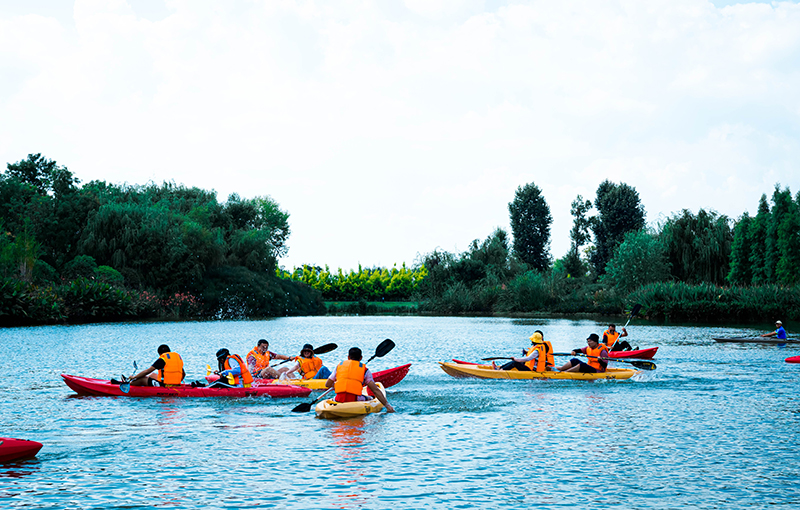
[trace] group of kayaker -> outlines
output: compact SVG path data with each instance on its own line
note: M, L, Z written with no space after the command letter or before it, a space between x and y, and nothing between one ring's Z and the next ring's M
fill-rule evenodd
M594 373L605 372L610 357L608 352L636 350L626 341L618 340L628 335L624 326L621 333L617 332L614 324L610 324L608 328L603 334L603 340L595 333L590 334L586 340L587 346L571 350L573 355L582 354L586 356L587 362L574 358L560 367L555 367L552 344L544 339L544 333L537 329L530 338L532 346L524 353L523 357L513 357L510 362L498 367L493 361L492 366L497 370L511 370L544 372L551 371Z
M211 385L246 387L250 387L255 378L276 379L285 379L297 372L302 379L327 379L325 387L334 389L336 402L354 402L368 399L362 393L363 386L367 386L390 413L395 411L388 402L383 392L379 391L371 373L362 362L362 351L355 346L348 351L348 359L340 364L331 372L315 354L312 344L304 344L299 356L289 356L278 354L269 350L269 342L265 339L259 339L257 345L246 355L246 360L224 348L217 350L218 370L214 371L221 378ZM166 345L160 345L157 350L159 357L151 366L127 379L123 376L123 381L133 386L176 386L182 384L186 375L181 356ZM280 368L270 367L270 361L274 359L294 361L292 365Z

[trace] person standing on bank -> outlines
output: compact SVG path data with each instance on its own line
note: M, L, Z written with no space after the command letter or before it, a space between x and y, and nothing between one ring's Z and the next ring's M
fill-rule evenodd
M348 351L348 359L336 367L332 374L326 381L326 388L333 387L336 394L334 400L340 403L369 400L362 393L363 386L367 386L390 414L395 411L375 383L371 373L362 362L362 353L360 348L354 347Z
M778 339L787 339L787 334L785 329L784 329L780 320L775 321L776 330L770 333L762 334L761 337L775 337Z
M607 367L609 357L607 349L605 345L600 343L598 335L591 333L587 339L587 347L572 350L573 355L583 352L587 357L587 362L574 358L561 367L559 367L559 371L566 372L597 373L605 372Z

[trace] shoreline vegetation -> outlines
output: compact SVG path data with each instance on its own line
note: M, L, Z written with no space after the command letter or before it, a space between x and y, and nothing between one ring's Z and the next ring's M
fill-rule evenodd
M33 153L0 175L0 326L143 320L185 320L246 319L306 315L429 315L519 317L621 317L637 302L643 306L639 317L658 322L728 323L749 324L800 320L800 196L776 185L770 201L762 194L755 217L745 212L736 221L712 211L681 211L653 226L646 226L644 208L635 189L624 183L601 182L593 202L578 195L572 204L571 248L558 260L550 256L550 210L543 193L533 182L518 188L508 207L512 233L498 228L484 240L475 239L462 254L437 250L420 256L410 265L342 270L312 265L286 270L277 263L288 252L289 216L270 195L244 199L234 193L221 203L214 192L172 183L133 185L92 181L83 185L68 169Z

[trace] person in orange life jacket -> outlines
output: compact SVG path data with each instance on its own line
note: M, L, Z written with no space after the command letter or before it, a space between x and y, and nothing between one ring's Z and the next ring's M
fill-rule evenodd
M159 357L152 365L132 377L128 382L133 386L153 386L155 382L163 386L167 386L180 385L185 377L185 372L183 368L183 362L180 356L176 353L171 351L167 345L161 344L157 350Z
M515 368L519 371L532 371L543 372L549 370L555 370L552 352L552 346L549 341L545 341L543 337L543 332L537 330L530 338L532 345L527 351L523 351L524 356L519 358L514 358L509 362L498 368L493 361L492 365L495 370L510 370Z
M289 378L294 372L298 371L303 379L327 379L331 374L330 370L324 366L322 360L314 355L312 344L305 344L301 350L300 356L294 358L296 362L284 375Z
M349 350L347 360L338 365L326 382L327 389L333 387L336 394L335 401L341 402L365 401L369 398L361 394L363 386L367 386L383 405L390 414L395 411L375 383L372 375L365 365L361 363L362 353L359 348L354 347Z
M629 351L633 349L627 341L621 341L617 339L628 336L625 326L622 329L622 333L617 332L614 324L610 324L607 330L603 334L602 341L601 343L605 344L610 352L615 351Z
M572 350L573 355L581 352L589 356L586 362L573 358L557 370L571 372L594 373L605 372L608 362L608 352L606 346L599 342L599 336L593 333L587 338L587 347Z
M234 379L233 385L239 387L250 387L253 380L253 377L249 371L244 361L239 355L230 353L228 349L224 348L217 351L216 355L218 362L219 370L215 372L220 375L219 383L228 384L228 377L229 373Z
M277 354L268 350L269 342L265 339L261 339L257 342L257 346L250 351L246 357L247 368L254 378L262 378L275 379L288 370L288 366L277 369L269 366L270 360L275 359L286 360L293 359L289 356Z

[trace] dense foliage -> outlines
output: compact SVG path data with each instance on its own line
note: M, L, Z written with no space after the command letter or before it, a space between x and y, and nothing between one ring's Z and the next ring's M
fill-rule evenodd
M516 256L536 270L545 270L550 264L549 244L550 240L550 227L552 223L552 217L548 206L540 189L534 183L530 183L517 189L514 200L509 204L510 222L513 234L513 248Z
M288 216L270 196L244 199L233 193L224 204L217 201L215 192L172 184L117 185L95 180L82 186L68 169L35 153L24 160L10 165L0 177L0 260L6 301L0 310L0 324L70 321L107 320L161 316L245 317L325 313L319 292L305 285L276 278L277 259L286 252L286 241L290 233Z
M291 272L283 270L278 270L277 275L282 278L301 282L320 292L325 300L334 301L406 301L410 299L427 273L424 265L414 269L408 269L404 262L399 270L396 266L391 269L383 268L366 269L359 266L358 271L350 271L346 274L340 267L336 273L331 272L328 266L324 268L306 265Z
M626 233L641 230L645 227L645 214L644 207L635 188L623 183L616 184L607 180L599 185L594 203L598 213L594 218L592 225L595 246L590 258L597 275L603 275L606 269L606 265L611 259L617 246L622 242Z

